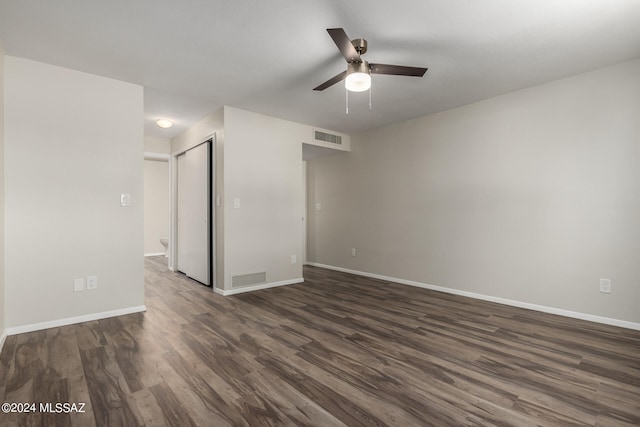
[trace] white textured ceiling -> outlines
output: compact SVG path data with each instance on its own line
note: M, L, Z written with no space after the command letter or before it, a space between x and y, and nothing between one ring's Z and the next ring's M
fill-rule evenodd
M223 104L347 133L353 133L455 107L532 85L640 57L640 0L348 0L235 0L0 0L0 38L9 54L143 85L145 89L145 134L172 137ZM347 67L325 28L342 26L351 38L367 38L370 51L363 57L372 62L429 67L424 78L373 75L373 110L369 111L367 94L350 94L349 115L345 115L345 87L340 83L320 93L311 89ZM177 124L169 130L158 129L152 122L161 117L171 119Z

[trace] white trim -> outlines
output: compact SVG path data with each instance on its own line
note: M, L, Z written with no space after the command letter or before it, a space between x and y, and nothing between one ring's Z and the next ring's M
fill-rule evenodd
M302 210L302 258L301 262L303 266L306 264L307 256L307 225L308 211L307 188L307 161L302 161L302 191L303 195L302 199L303 203Z
M481 294L428 284L355 270L311 262L307 262L308 265L327 269L342 272L388 281L411 286L419 287L440 292L472 298L516 307L578 319L630 329L636 330L640 330L640 323L636 323L617 319L577 312L513 300Z
M170 173L170 231L168 253L169 257L168 266L171 271L177 271L177 244L175 244L178 235L177 230L177 158L178 154L171 156L169 163Z
M160 252L156 253L148 253L144 254L145 257L156 256L163 256L166 254L163 252Z
M57 327L107 318L119 316L146 311L146 306L144 305L137 306L103 312L90 314L44 322L7 328L6 335L12 335L30 332Z
M229 290L225 290L217 288L213 291L221 295L226 296L242 293L254 291L276 287L294 284L303 283L305 279L301 278L297 278L299 279L294 279L277 282L266 283L257 285L234 289Z
M216 289L217 283L217 274L218 270L216 249L217 245L217 218L218 216L217 205L217 142L216 133L214 131L205 141L211 140L209 147L209 164L208 168L209 180L209 190L210 198L209 203L210 237L211 241L209 243L211 251L209 255L209 269L211 273L210 282L211 287Z
M1 335L0 333L0 353L2 352L3 346L5 342L7 335L8 335L6 330L3 330Z

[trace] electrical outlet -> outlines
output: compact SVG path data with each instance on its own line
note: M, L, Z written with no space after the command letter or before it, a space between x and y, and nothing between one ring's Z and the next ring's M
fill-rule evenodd
M351 256L354 257L356 256L356 250L355 248L351 248Z
M76 278L78 279L74 279L74 292L77 292L84 291L84 279L82 278Z
M321 211L322 209L321 203L316 203L315 208L316 211Z
M291 264L296 264L297 262L297 256L295 255L291 255Z
M98 280L97 276L87 276L87 290L93 290L97 289L98 285Z
M612 287L611 280L609 279L605 279L601 278L600 281L600 292L603 293L611 293L612 291Z

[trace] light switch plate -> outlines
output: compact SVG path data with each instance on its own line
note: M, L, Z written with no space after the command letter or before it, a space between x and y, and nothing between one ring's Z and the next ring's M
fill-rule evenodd
M122 207L126 207L130 206L131 202L131 197L129 193L122 193L121 196L120 202Z
M82 278L76 278L78 279L74 279L74 292L77 292L84 291L84 279Z
M240 200L239 198L235 198L233 202L234 207L235 209L239 209L240 207Z

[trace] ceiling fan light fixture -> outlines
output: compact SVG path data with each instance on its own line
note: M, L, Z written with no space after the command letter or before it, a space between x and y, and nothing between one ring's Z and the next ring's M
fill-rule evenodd
M347 76L345 80L345 87L348 91L355 92L362 92L370 89L371 85L371 77L368 61L363 61L361 62L354 62L348 64Z

